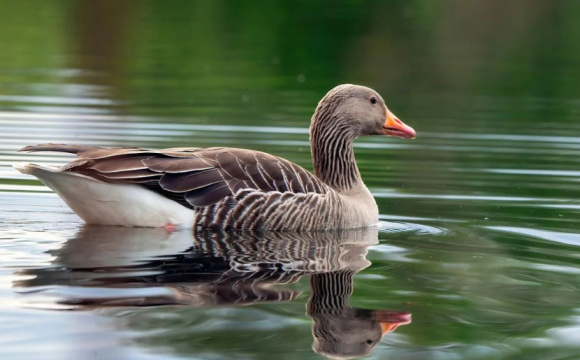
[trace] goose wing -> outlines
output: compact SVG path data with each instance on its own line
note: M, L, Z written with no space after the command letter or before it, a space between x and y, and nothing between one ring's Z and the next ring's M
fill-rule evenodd
M300 166L281 158L265 153L251 150L231 148L172 148L160 150L151 150L140 148L105 148L76 145L54 144L43 144L32 146L28 146L20 150L29 152L46 151L62 152L76 154L77 158L62 167L60 171L78 173L104 182L136 184L144 186L173 200L189 208L212 205L244 189L251 189L266 192L316 193L324 194L330 189L315 176Z

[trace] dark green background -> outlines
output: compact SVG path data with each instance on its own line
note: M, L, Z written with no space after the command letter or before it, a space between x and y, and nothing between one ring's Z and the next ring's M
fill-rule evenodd
M382 220L400 222L406 231L381 231L379 246L370 248L371 267L358 274L352 304L362 308L405 310L413 313L413 323L398 329L372 352L378 358L424 359L580 359L578 329L580 165L580 1L527 0L271 1L88 1L1 1L0 6L0 111L122 117L112 122L97 118L53 124L42 119L0 123L5 139L0 141L0 185L40 185L35 181L12 174L7 167L14 159L29 161L25 156L17 157L13 150L32 142L64 141L106 145L130 145L158 147L227 145L271 152L310 168L307 128L316 103L330 88L345 82L369 86L380 92L393 112L418 132L416 141L379 138L358 140L356 154L364 180L377 198ZM304 314L305 295L290 303L221 310L186 308L168 310L190 321L158 323L155 309L136 309L123 326L142 332L131 343L163 355L244 357L258 359L312 357L309 319ZM216 332L203 330L208 317L221 316L228 325ZM282 324L272 329L251 325L254 318ZM308 293L307 279L293 286ZM145 332L152 329L161 330L153 336Z

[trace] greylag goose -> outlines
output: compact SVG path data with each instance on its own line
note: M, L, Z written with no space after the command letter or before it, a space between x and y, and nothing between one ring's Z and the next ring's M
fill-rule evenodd
M400 121L386 106L380 95L372 89L362 86L346 84L333 88L320 101L311 120L310 140L314 174L287 160L260 151L232 148L174 148L159 150L136 148L104 148L78 145L46 144L25 147L19 151L52 151L76 154L76 159L59 168L30 164L14 165L21 173L34 175L57 193L86 223L123 226L241 230L316 230L358 228L378 223L378 209L374 199L362 180L354 158L353 141L360 135L383 135L414 139L415 131Z

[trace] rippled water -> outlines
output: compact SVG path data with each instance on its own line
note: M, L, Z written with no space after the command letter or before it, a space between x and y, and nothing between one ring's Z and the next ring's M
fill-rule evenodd
M0 358L5 359L291 359L364 355L379 359L580 359L580 86L579 7L576 2L497 2L453 1L377 2L340 1L331 10L322 3L257 1L232 3L189 1L170 8L160 1L45 2L0 2L0 144ZM418 139L362 138L356 141L356 156L363 178L378 201L381 222L378 229L310 234L196 234L150 229L87 226L45 185L12 169L15 162L60 164L71 158L57 154L17 154L21 146L45 142L161 148L183 146L232 146L271 152L311 169L307 125L318 100L334 85L345 82L361 83L379 90L394 113L417 130Z

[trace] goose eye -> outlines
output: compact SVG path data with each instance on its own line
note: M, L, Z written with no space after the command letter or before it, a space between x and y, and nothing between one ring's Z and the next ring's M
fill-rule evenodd
M373 343L375 342L371 340L367 340L366 343L366 344L371 345L375 344Z
M376 104L377 102L377 98L373 96L370 100L371 104Z

